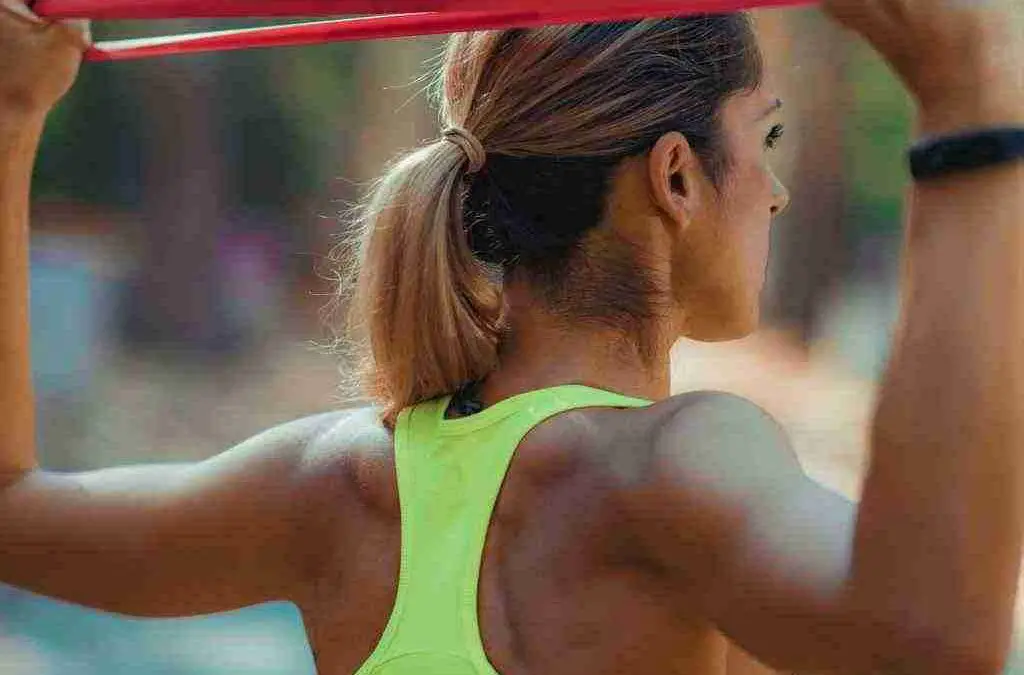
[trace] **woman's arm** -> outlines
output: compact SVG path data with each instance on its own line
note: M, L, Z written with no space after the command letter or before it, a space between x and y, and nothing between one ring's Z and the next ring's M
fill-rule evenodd
M187 616L225 611L273 600L288 600L304 605L334 550L330 542L345 540L347 525L360 506L348 478L351 458L345 440L361 413L340 411L318 415L276 427L201 463L131 466L80 473L56 473L35 468L10 478L0 486L0 582L88 607L140 617Z
M657 567L674 579L680 601L697 608L752 654L781 669L813 672L994 674L1000 671L1009 650L1024 516L1024 161L915 184L911 189L905 247L902 316L870 431L871 460L859 509L807 479L790 452L787 439L770 417L740 398L708 393L687 395L671 402L655 443L656 490L638 492L631 508ZM1021 33L1006 29L1024 17L1019 1L835 0L855 25L879 45L918 96L920 132L933 134L987 126L1024 125L1024 80L1020 80ZM936 73L927 69L948 57L955 63ZM933 85L945 81L948 96Z
M34 424L29 335L29 291L28 256L30 184L35 157L46 118L50 110L69 89L77 75L89 32L88 25L79 23L46 23L35 17L20 0L0 0L0 169L0 409L6 411L8 419L0 428L0 477L34 467Z
M137 616L182 616L229 610L270 600L299 600L308 593L329 550L325 542L329 532L322 501L329 495L343 502L345 481L334 479L346 470L344 422L351 413L331 413L294 422L268 431L219 456L198 464L133 466L76 474L51 473L38 468L35 452L29 345L28 300L28 191L33 161L43 120L0 108L0 408L6 412L0 429L0 582L90 607Z
M28 221L29 187L34 158L43 124L41 119L9 113L0 106L0 410L6 411L6 423L0 427L0 477L33 468L36 464L34 448L34 405L31 376L29 321L29 234Z
M138 616L177 616L215 612L277 599L301 600L309 595L336 537L342 537L347 515L357 511L347 479L349 422L359 417L359 413L332 412L277 427L203 463L170 466L148 465L74 474L48 472L37 467L29 343L29 190L33 164L46 114L73 81L81 55L81 38L67 26L40 24L0 6L0 410L5 411L0 429L0 582L91 607Z
M28 301L28 195L32 167L43 119L0 108L0 407L6 414L0 429L0 582L90 607L137 616L178 616L218 612L274 599L298 600L308 593L329 550L322 502L328 494L343 501L344 480L334 480L346 470L344 422L351 413L328 413L274 428L202 464L134 466L76 474L51 473L38 468L35 450L29 344Z

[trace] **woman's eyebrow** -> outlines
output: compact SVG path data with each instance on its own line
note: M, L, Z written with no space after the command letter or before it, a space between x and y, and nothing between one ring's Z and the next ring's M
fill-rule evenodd
M780 99L776 99L758 118L758 120L762 120L766 118L783 107L783 101Z

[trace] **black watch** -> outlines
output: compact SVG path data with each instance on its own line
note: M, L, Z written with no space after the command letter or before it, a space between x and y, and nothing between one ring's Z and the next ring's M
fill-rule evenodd
M911 173L915 180L924 180L984 167L1001 164L1024 158L1024 127L981 129L948 135L924 138L912 145L909 154Z

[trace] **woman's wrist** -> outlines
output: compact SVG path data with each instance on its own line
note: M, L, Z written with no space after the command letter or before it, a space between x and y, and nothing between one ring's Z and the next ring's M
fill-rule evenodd
M45 114L25 113L15 113L0 109L0 155L9 156L12 152L32 150L37 146L45 125Z
M976 129L998 127L1024 127L1024 94L1005 90L999 91L989 87L975 91L951 95L943 99L924 102L919 105L917 114L916 135L922 137L945 135Z
M935 86L922 88L914 93L918 106L917 131L921 136L939 135L983 127L1003 127L1024 126L1024 70L1020 70L1022 60L1013 57L1021 50L1009 45L1003 50L989 44L983 54L964 59L958 68L944 71L942 77L932 77Z

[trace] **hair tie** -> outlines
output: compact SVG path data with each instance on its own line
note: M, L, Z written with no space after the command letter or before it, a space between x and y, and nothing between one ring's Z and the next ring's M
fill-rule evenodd
M465 154L469 162L468 172L472 174L480 172L486 164L487 153L481 142L467 129L457 126L453 126L445 129L442 135L444 139L458 146Z

